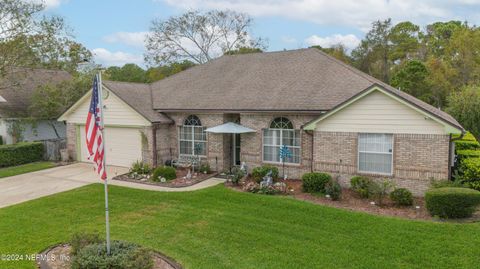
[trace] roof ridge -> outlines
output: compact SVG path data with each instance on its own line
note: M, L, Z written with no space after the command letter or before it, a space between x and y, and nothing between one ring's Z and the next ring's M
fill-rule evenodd
M322 55L327 57L331 61L336 63L353 72L371 82L374 84L377 84L383 87L387 90L391 91L395 93L398 91L406 94L408 93L403 92L400 90L370 75L348 64L343 62L328 54L320 50L315 48L311 48ZM446 112L423 101L423 100L416 98L418 100L422 102L443 113L447 113Z
M319 49L315 48L309 48L310 50L314 50L315 52L320 54L325 57L329 60L349 70L354 72L361 77L373 83L381 83L381 84L385 83L371 76L352 66L324 52Z
M138 82L134 82L122 81L110 80L106 79L102 81L105 82L119 83L126 84L134 84L138 85L139 84L148 86L151 83Z

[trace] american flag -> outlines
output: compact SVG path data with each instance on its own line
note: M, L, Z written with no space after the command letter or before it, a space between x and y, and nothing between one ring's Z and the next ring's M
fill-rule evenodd
M99 81L98 76L95 76L93 84L92 96L89 110L86 122L85 130L86 134L86 143L89 157L88 160L93 160L96 172L101 175L101 179L105 180L107 176L105 169L105 163L104 146L102 132L103 127L102 116L103 111L101 106L99 102L101 97L99 95Z

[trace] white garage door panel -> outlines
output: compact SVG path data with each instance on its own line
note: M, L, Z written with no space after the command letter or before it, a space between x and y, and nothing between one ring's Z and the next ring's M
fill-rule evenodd
M137 160L141 160L141 139L140 130L136 128L123 128L105 127L106 152L107 164L112 165L130 167L132 163ZM81 140L81 156L82 161L88 162L86 150L84 126L80 126Z

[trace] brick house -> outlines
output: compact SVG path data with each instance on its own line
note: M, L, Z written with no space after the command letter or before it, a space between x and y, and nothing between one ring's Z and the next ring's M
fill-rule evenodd
M464 133L462 126L450 115L353 68L315 49L224 56L203 65L197 66L152 84L131 83L104 81L105 128L108 165L128 166L138 158L156 166L179 156L198 155L215 170L220 171L243 162L250 168L264 164L280 165L279 148L286 145L292 154L286 162L287 173L290 178L300 178L304 172L320 171L338 174L341 182L346 185L352 175L362 174L394 180L397 186L410 188L416 195L422 195L432 179L447 179L450 175L453 147L451 135ZM83 129L90 98L88 93L58 119L67 123L68 150L73 159L85 162ZM241 134L227 134L209 133L205 130L229 122L235 122L253 131Z

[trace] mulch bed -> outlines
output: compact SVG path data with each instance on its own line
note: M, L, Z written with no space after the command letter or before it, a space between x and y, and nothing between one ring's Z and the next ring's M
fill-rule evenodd
M361 198L354 192L347 188L342 188L342 195L340 200L334 201L321 194L302 193L302 180L289 179L287 180L279 180L287 184L287 192L283 194L294 198L300 200L337 208L347 209L347 210L364 212L377 215L397 217L408 219L425 220L441 220L430 216L430 215L425 207L425 202L423 197L414 197L413 206L398 207L387 197L385 198L382 206L379 206L374 200ZM480 211L478 211L470 218L458 220L442 220L440 221L457 222L475 222L480 221ZM240 185L235 186L227 182L225 185L236 190L243 191L242 186L252 180L248 177L247 180ZM371 204L371 202L375 202L375 204Z
M69 269L71 264L71 246L67 244L60 244L47 249L41 253L37 257L37 268L44 269ZM153 269L182 269L183 267L172 259L158 252L152 251L152 257L154 264Z
M131 182L158 186L169 187L173 188L186 187L199 183L216 175L216 173L206 173L208 174L197 172L193 173L191 179L187 179L186 177L188 173L188 169L176 169L177 178L166 182L157 182L149 180L143 179L134 179L129 177L128 174L124 174L111 178L114 180L118 180Z

